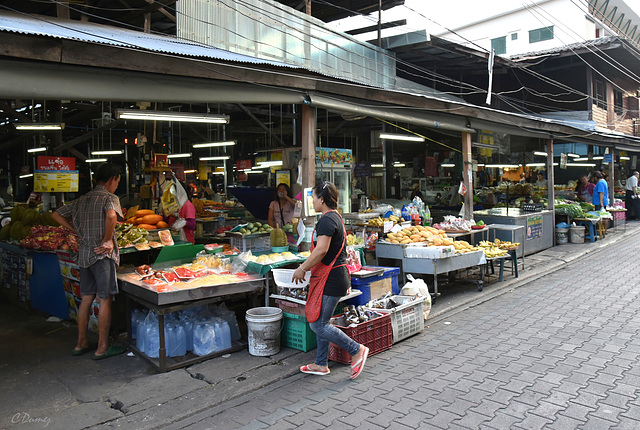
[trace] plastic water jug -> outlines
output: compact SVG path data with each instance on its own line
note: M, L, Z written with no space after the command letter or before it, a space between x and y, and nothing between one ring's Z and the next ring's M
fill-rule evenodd
M148 326L146 332L145 343L144 341L146 355L152 358L159 358L159 331L156 323Z
M147 327L144 320L141 320L138 324L136 328L136 346L138 350L144 353L145 351L145 343L146 333Z
M182 320L182 325L183 323L186 339L185 341L186 351L192 351L193 349L193 341L194 327L194 323L192 320L188 319L186 320Z
M205 321L196 323L194 330L193 349L194 354L201 356L209 354L216 350L215 339L215 334L213 326Z
M402 207L401 214L402 218L406 221L408 221L411 219L409 211L406 204Z
M131 315L131 333L132 339L137 339L137 328L141 320L142 312L138 309L134 309Z
M230 340L235 341L240 340L241 336L237 320L234 312L229 311L221 314L222 318L226 321L228 326L230 330Z
M222 319L220 325L222 330L223 348L221 349L230 349L232 345L231 342L231 333L229 325L227 321L223 319Z
M175 343L174 356L182 356L186 354L186 333L184 328L183 323L179 323L175 328Z
M174 357L173 352L174 354L176 340L175 339L175 328L173 323L168 323L170 324L165 323L165 347L166 353L165 351L166 356L170 357Z
M217 351L221 351L225 349L224 345L223 332L222 326L221 323L222 319L216 318L213 322L212 326L213 326L215 334L215 350Z

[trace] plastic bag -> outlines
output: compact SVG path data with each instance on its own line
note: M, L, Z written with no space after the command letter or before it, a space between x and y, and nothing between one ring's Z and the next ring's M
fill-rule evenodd
M250 250L239 254L234 260L230 267L230 272L235 273L244 271L253 256Z
M403 287L400 292L401 295L410 296L417 295L426 298L423 307L424 319L426 320L430 312L432 303L430 294L426 283L422 278L415 279L411 274L407 274L407 278L409 281Z
M362 269L362 264L360 258L360 251L353 246L347 246L347 256L346 265L350 275L351 274L358 271Z
M165 215L166 216L177 213L180 208L178 201L175 194L175 184L171 181L167 181L165 187L161 200L162 208Z
M175 173L172 173L173 177L173 181L175 189L175 192L176 198L180 209L188 200L188 197L186 192L184 188L179 182L175 175Z

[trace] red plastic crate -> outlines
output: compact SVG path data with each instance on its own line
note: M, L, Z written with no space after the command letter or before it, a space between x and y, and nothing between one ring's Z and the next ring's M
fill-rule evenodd
M354 327L344 327L336 325L335 326L356 342L367 346L370 350L369 355L373 355L391 348L392 344L392 337L391 316L387 314L363 323L361 323ZM350 364L351 360L351 356L343 349L332 343L331 342L329 350L329 360L345 364ZM335 316L339 318L342 314Z

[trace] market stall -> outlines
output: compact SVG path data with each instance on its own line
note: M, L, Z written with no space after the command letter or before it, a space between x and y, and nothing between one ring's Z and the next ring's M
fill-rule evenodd
M523 237L514 237L513 232L508 230L497 230L494 237L500 240L509 241L521 240L522 247L521 251L521 255L529 255L542 250L552 247L554 243L554 212L547 210L541 210L534 212L527 212L522 209L516 208L495 208L473 212L475 221L481 220L486 224L510 225L522 227Z

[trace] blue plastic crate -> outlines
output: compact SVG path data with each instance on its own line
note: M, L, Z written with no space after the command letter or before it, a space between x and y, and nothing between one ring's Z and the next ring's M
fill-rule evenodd
M362 295L356 297L348 300L344 303L351 305L359 306L368 303L370 300L379 298L383 296L388 292L391 291L393 295L398 295L400 290L398 280L400 269L391 267L369 266L363 266L363 269L385 269L383 274L362 278L351 278L351 284L352 288L362 291ZM389 291L389 282L392 288Z

